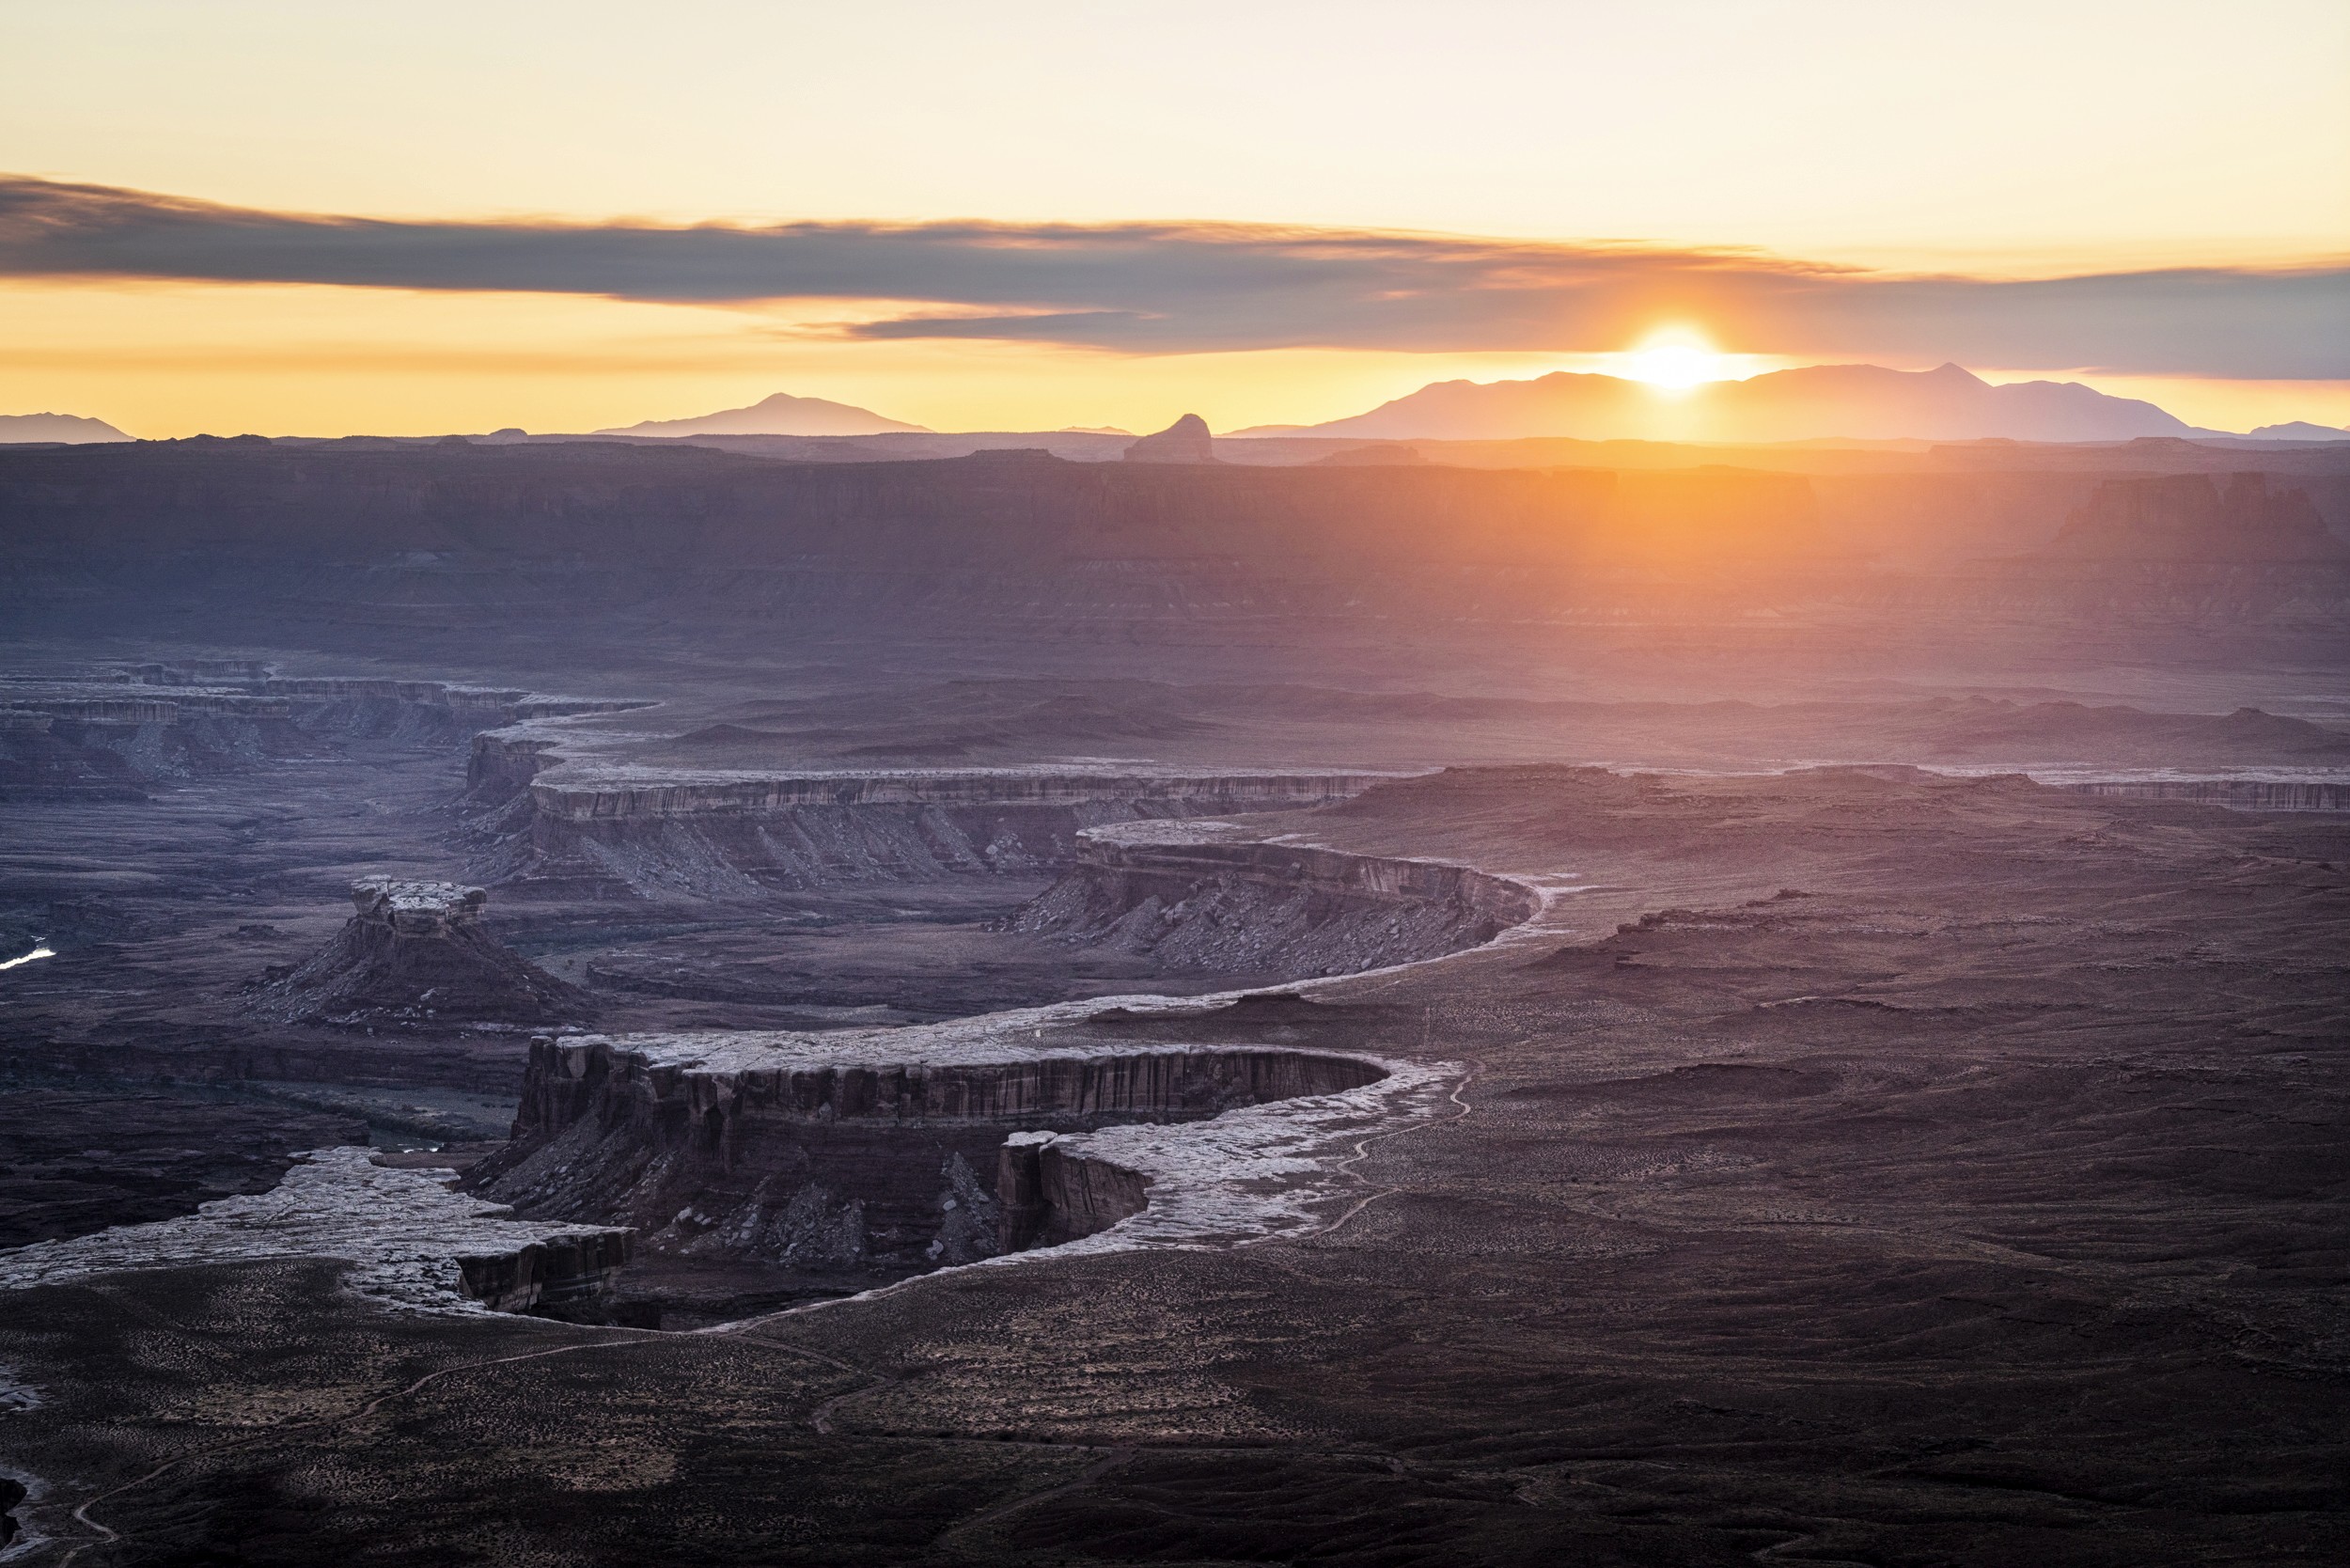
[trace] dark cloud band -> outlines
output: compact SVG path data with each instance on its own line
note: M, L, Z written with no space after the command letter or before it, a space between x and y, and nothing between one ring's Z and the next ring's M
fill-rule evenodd
M1012 339L1148 353L1325 346L1438 352L1612 350L1662 319L1700 321L1738 350L2249 378L2350 378L2350 266L2280 271L2184 269L2021 281L1893 275L1722 253L1227 225L792 224L763 227L388 221L243 210L128 190L0 176L0 274L304 283L397 289L571 293L677 304L821 299L895 302L904 313L843 328L855 337Z

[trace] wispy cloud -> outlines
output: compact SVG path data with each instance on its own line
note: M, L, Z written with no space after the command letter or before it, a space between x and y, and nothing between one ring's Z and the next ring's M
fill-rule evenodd
M1740 253L1197 223L1058 225L802 223L758 227L383 220L240 209L130 190L0 176L0 274L325 284L365 288L579 294L666 303L885 302L899 311L840 327L854 337L1005 339L1145 353L1325 346L1434 352L1611 350L1662 320L1705 322L1731 347L1759 353L2074 367L2251 379L2350 377L2350 264L2285 272L2198 268L2021 280L1888 274Z

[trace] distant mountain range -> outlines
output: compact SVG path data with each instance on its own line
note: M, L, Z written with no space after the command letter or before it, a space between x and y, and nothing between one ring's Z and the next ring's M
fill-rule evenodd
M1903 371L1864 365L1807 367L1668 392L1639 381L1561 371L1526 382L1438 382L1361 415L1315 425L1261 425L1231 432L1222 439L1292 436L1386 442L1419 440L1505 441L1543 438L1724 446L1811 442L2013 440L2048 443L2097 443L2156 437L2275 442L2350 442L2350 431L2304 421L2266 425L2241 435L2192 427L2151 402L2109 396L2079 384L2041 381L1993 385L1952 363L1930 371ZM953 444L958 439L833 400L777 393L747 407L597 431L593 434L644 438L924 436ZM103 420L70 414L0 415L0 445L129 442L134 438ZM1115 427L1069 427L1058 431L1023 433L1027 445L1132 436ZM476 441L561 440L509 429ZM952 449L894 451L901 456L961 455L966 443ZM1012 444L1000 432L978 441L982 447ZM1383 461L1410 461L1393 448Z
M2350 441L2350 429L2326 427L2305 421L2292 422L2258 427L2249 432L2249 438L2266 440L2326 441L2333 442Z
M683 419L645 421L632 426L604 429L594 433L644 436L743 435L847 436L903 432L927 433L926 428L887 418L866 409L827 400L777 393L749 406Z
M131 441L132 437L101 419L77 416L42 413L26 415L0 416L0 444L50 443L79 444Z
M2223 433L2195 429L2150 402L2109 396L2079 384L2043 381L1993 385L1952 363L1929 371L1904 371L1865 365L1807 367L1668 392L1640 382L1596 374L1559 372L1523 382L1440 382L1355 416L1308 427L1257 427L1239 435L1282 434L1396 439L1494 440L1561 436L1593 440L1628 439L1731 444L1838 439L1963 441L1999 438L2050 443L2118 441L2148 436L2201 436ZM2304 425L2255 431L2269 439L2350 439L2350 433Z

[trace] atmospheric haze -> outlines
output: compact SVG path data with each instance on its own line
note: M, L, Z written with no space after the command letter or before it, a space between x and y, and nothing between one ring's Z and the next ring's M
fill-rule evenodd
M1336 4L414 7L90 3L12 13L0 64L0 1560L31 1565L1248 1564L2184 1568L2337 1560L2350 1513L2341 1179L2350 1157L2350 15L2336 5Z

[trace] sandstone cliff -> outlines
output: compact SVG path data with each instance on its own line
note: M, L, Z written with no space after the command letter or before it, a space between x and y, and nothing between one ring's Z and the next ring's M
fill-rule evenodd
M1127 1124L1202 1121L1241 1107L1356 1090L1389 1076L1383 1064L1344 1057L1265 1048L1007 1051L997 1059L968 1048L934 1060L900 1055L927 1037L908 1030L903 1043L872 1038L832 1046L787 1035L535 1040L511 1146L468 1173L466 1187L532 1216L635 1227L648 1252L834 1270L915 1271L1091 1235L1143 1209L1149 1182L1141 1171L1090 1155L1058 1135Z
M1044 876L1070 863L1085 827L1131 819L1196 817L1325 804L1356 794L1381 776L1348 772L1143 772L1105 768L701 776L686 774L621 777L558 766L555 741L488 733L477 741L471 776L478 836L476 873L519 891L754 901L774 890L977 876Z
M1540 897L1518 882L1452 864L1353 855L1294 843L1267 842L1224 824L1143 823L1092 829L1079 837L1076 859L1059 880L1013 918L1014 929L1057 935L1072 942L1150 955L1170 965L1212 971L1333 975L1418 961L1480 945L1538 912Z
M2220 485L2204 473L2106 481L2068 521L2047 553L2060 557L2142 562L2350 562L2350 546L2333 537L2306 493L2298 489L2271 490L2263 473L2230 474Z
M563 698L517 689L467 687L438 682L356 678L279 678L261 660L226 659L143 663L97 668L70 681L0 676L0 799L137 799L152 785L248 769L277 758L327 755L350 744L455 746L484 728L640 705L622 700Z

